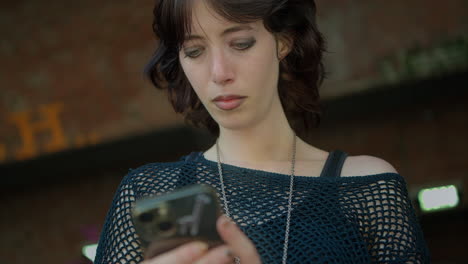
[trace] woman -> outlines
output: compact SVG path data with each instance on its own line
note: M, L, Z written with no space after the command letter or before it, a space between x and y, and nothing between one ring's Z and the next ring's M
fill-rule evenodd
M324 42L315 25L315 4L309 0L198 0L194 1L156 0L153 28L159 42L155 55L146 71L157 88L167 88L170 100L177 112L183 113L188 121L208 128L217 138L216 144L204 152L194 152L177 162L148 164L130 172L122 181L107 217L99 245L96 263L135 263L143 261L138 240L133 228L129 211L133 202L145 196L161 194L189 184L200 183L210 184L218 190L227 216L219 217L217 229L225 244L212 249L200 242L189 243L151 259L144 263L232 263L234 255L237 263L428 263L428 252L412 206L408 198L404 180L390 164L378 158L367 156L347 156L341 151L325 152L300 139L319 123L318 87L323 77L322 56Z

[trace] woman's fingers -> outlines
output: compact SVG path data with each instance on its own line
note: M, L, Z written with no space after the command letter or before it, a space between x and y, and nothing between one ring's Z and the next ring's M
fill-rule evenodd
M217 229L221 237L227 244L208 250L208 245L201 242L194 242L183 245L173 250L169 251L149 260L144 261L142 264L187 264L191 263L202 264L222 264L233 263L233 255L239 257L242 263L255 264L260 264L261 260L255 247L251 240L229 219L225 216L221 216L217 222Z
M187 243L173 250L169 251L149 260L145 260L142 264L189 264L193 263L206 253L208 249L208 244L197 241L195 242Z
M254 245L250 239L238 228L236 224L231 221L231 220L224 215L218 218L217 224L217 228L219 233L221 237L226 243L228 247L232 250L234 255L240 258L241 263L258 264L262 262Z
M198 260L195 264L232 264L234 261L232 254L231 256L231 252L228 247L229 246L223 245L212 249L207 252L203 257Z

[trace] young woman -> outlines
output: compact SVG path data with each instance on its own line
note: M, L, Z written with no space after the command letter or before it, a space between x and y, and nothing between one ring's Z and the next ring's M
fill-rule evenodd
M130 215L131 204L142 197L161 194L189 184L203 183L211 185L218 190L226 216L219 217L217 229L225 244L211 249L201 242L192 242L151 259L144 260L145 264L186 263L365 263L427 263L429 258L421 230L407 194L405 181L390 164L378 158L369 156L349 156L340 151L325 152L300 139L319 123L318 90L324 72L321 60L324 42L316 26L315 3L309 0L156 0L153 28L159 42L155 55L148 67L147 73L156 87L166 89L176 112L183 113L188 121L208 128L217 138L216 144L204 152L194 152L176 162L148 164L132 171L124 178L116 194L105 223L98 248L96 263L137 263L143 260Z

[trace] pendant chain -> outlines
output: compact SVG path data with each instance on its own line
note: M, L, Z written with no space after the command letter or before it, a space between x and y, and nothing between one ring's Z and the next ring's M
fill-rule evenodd
M292 204L293 190L295 170L296 148L296 136L294 135L292 156L291 163L291 169L290 182L288 202L288 208L286 226L284 244L283 248L283 252L282 263L285 264L287 263L287 254L289 238L290 218L291 218ZM216 148L218 169L220 180L221 189L223 198L224 204L225 213L228 218L232 219L229 211L228 202L226 196L222 170L219 151L218 140L216 142ZM235 257L235 263L238 264L240 263L240 259L237 257Z

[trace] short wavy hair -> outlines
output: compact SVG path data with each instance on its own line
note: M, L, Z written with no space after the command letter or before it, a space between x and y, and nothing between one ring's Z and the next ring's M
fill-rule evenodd
M325 51L323 35L318 31L316 20L316 6L313 0L203 0L220 15L226 19L238 23L247 23L262 20L266 29L276 36L286 36L292 40L293 47L286 57L281 60L278 86L280 99L289 123L298 136L306 139L309 129L319 126L321 114L319 88L325 76L322 55ZM175 111L184 115L186 121L198 127L204 126L214 135L219 135L219 127L202 104L185 75L179 61L179 52L182 47L186 34L190 34L193 0L157 0L153 11L154 17L152 26L157 42L156 51L145 69L145 74L157 89L167 89L169 99Z

